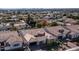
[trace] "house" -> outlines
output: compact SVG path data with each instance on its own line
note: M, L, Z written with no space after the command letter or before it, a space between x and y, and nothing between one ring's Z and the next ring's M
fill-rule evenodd
M26 23L24 22L16 22L15 24L14 22L14 27L16 27L18 29L24 29L26 27Z
M76 25L77 21L73 19L69 18L68 17L65 21L66 25L71 24L72 25Z
M79 26L79 25L72 25L70 26L66 26L65 29L70 30L70 33L68 34L70 39L74 39L79 38L79 28L78 30Z
M25 30L21 30L20 29L21 33L25 39L29 44L29 45L33 43L37 44L38 45L39 45L41 41L43 44L46 43L46 39L49 39L50 40L54 38L55 37L45 31L43 28L39 28L41 29L31 29Z
M46 31L47 32L51 34L51 35L56 37L56 39L66 39L66 34L70 31L66 29L61 26L56 26L54 27L49 27L45 29Z
M1 23L0 26L0 31L7 30L9 30L11 28L10 23Z
M20 37L16 31L0 31L0 50L7 50L5 51L9 50L8 51L19 49L22 49L22 45L23 41L21 37Z
M64 25L64 23L62 22L57 22L58 25Z
M44 35L44 33L42 31L44 30L40 29L31 29L27 30L21 30L21 32L23 36L25 39L29 44L34 42L38 42L38 37L40 37L40 41L45 39L41 37L45 36ZM38 32L41 31L40 33Z
M79 31L78 27L79 25L75 25L71 26L64 26L66 27L62 26L48 27L45 28L35 29L21 30L20 31L22 35L25 39L28 43L29 41L29 46L30 44L35 42L36 44L40 44L40 42L45 43L46 43L46 40L63 40L64 41L70 39L68 40L74 39L79 37Z

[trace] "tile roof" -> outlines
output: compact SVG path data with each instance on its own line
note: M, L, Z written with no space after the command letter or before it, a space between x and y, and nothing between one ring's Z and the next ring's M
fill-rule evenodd
M79 25L72 25L70 26L66 26L67 29L71 31L70 35L71 34L75 34L79 33Z
M70 31L66 29L61 26L56 26L54 27L48 27L47 29L48 31L56 36L57 36L62 33L59 32L59 30L64 30L64 34L65 34Z
M40 33L44 33L45 31L44 32L43 28L39 28L41 29L31 29L25 30L21 30L22 34L25 35L27 33L34 35L37 35L40 31Z
M18 34L16 31L1 31L0 34L0 42L4 41L5 40L10 43L12 43L16 41L22 41L22 39Z
M79 25L73 25L69 26L65 26L73 32L75 32L79 33Z
M24 36L24 39L25 37L27 41L34 40L36 40L36 38L32 35L28 33L27 32Z
M35 36L39 34L37 33L42 34L46 32L43 30L43 28L39 29L34 29L24 30L20 30L22 34L25 38L27 41L32 42L37 41L41 41L45 39L47 38L44 36L37 36L37 37ZM27 36L28 36L28 37L27 38ZM29 39L28 40L28 38L29 38ZM33 40L33 38L34 38L34 39Z
M78 34L79 30L78 30L79 25L73 25L73 26L66 26L67 28L63 27L63 26L47 27L47 28L40 28L40 29L28 29L28 30L21 30L22 33L24 37L27 34L33 35L34 36L37 35L38 33L45 33L45 35L43 36L36 37L36 39L38 39L38 41L45 40L46 38L49 38L49 39L56 39L56 37L58 37L61 33L58 31L63 29L65 31L62 33L67 34L71 30L71 33L74 34L77 32ZM32 39L31 41L33 41ZM69 29L71 29L69 30ZM68 28L68 29L67 29Z
M79 33L79 25L74 25L73 26L71 25L71 26L66 26L68 29L65 28L61 26L55 26L55 27L39 28L39 29L28 29L28 30L20 30L21 33L23 35L23 37L25 37L28 42L30 40L30 42L37 41L38 40L39 41L45 40L46 38L49 38L49 39L55 39L58 35L61 34L59 31L60 29L63 29L64 30L64 34L65 34L69 32L69 30L68 29L70 29L71 31L74 34L74 33ZM13 43L12 42L15 42L15 41L22 41L22 38L18 34L16 31L0 31L0 41L4 41L4 40L7 40L7 42ZM38 36L36 37L37 34L42 34L45 33L45 35L42 36ZM54 35L49 34L51 33L54 34ZM32 37L35 38L32 40ZM54 36L54 35L56 35ZM48 32L47 32L48 31ZM31 39L31 40L30 40Z

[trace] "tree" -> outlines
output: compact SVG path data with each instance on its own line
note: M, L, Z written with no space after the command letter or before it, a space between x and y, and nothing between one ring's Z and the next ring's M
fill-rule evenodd
M63 16L66 16L66 14L63 14Z
M48 25L47 21L43 20L42 20L38 22L37 23L37 27L39 28L43 27L48 26Z
M41 28L43 26L39 23L37 23L37 28Z
M16 29L18 28L14 27L14 23L10 23L11 27L11 30L18 30Z
M52 21L51 26L57 26L59 25L55 22L53 22Z
M47 44L47 50L53 50L51 49L56 50L59 48L59 47L61 43L59 40L54 40L56 41L52 41L48 43Z
M34 21L34 20L28 13L28 17L27 24L31 26L32 28L35 27L36 23L36 21Z
M66 16L69 18L75 19L79 19L79 15L77 16L75 16L71 14L72 15Z
M42 26L44 27L48 25L47 21L43 20L45 21L42 21Z

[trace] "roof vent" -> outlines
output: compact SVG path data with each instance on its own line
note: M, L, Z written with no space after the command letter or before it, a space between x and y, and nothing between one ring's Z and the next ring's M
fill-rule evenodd
M59 32L62 33L64 32L64 29L59 29Z

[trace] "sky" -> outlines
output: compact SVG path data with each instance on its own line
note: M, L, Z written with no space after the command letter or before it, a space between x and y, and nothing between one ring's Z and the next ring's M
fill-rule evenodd
M77 0L0 0L0 8L78 8L79 6L79 1Z

